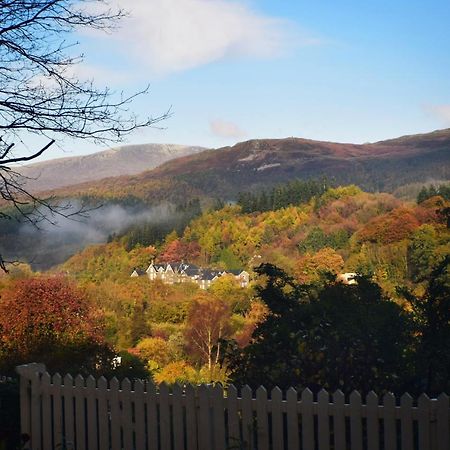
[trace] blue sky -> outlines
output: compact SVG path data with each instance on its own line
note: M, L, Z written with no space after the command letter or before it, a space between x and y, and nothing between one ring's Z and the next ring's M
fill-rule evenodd
M163 130L149 129L129 136L128 143L160 142L220 147L248 139L296 136L322 140L360 143L450 127L450 0L396 0L384 1L318 0L313 2L300 0L116 0L131 13L118 32L112 35L80 35L80 50L86 54L84 65L78 68L80 76L93 77L97 83L130 93L150 83L150 94L137 100L133 106L134 111L142 116L160 114L171 107L173 116L162 124ZM106 148L83 142L64 142L64 150L48 151L47 158L88 153Z

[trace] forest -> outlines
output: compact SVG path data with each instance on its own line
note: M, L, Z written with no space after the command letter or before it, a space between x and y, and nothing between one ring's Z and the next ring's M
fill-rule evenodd
M422 188L416 202L403 201L387 193L366 193L355 185L331 187L324 180L288 183L269 190L240 194L236 203L218 201L205 207L197 199L179 206L174 220L132 225L119 234L109 236L108 242L89 246L52 270L38 273L25 264L14 265L0 279L0 373L10 373L16 365L33 360L45 362L50 371L152 378L156 383L246 383L250 385L309 387L316 392L319 388L385 392L450 392L450 357L446 350L450 345L450 207L448 186ZM153 258L157 263L182 261L219 269L247 269L251 274L250 288L240 288L233 276L222 276L205 291L190 283L170 285L144 277L130 278L133 268L145 269ZM356 273L353 285L337 281L337 274Z

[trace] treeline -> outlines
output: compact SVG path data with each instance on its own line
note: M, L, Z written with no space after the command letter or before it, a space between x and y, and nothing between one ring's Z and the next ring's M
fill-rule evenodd
M199 198L173 206L168 205L161 213L160 216L147 221L136 224L129 227L119 234L110 236L107 241L119 240L124 243L126 250L129 251L138 246L148 247L148 246L162 243L167 235L175 231L178 234L182 234L186 226L195 218L201 215L202 211Z
M417 197L417 203L419 204L435 196L441 196L445 200L450 200L450 184L446 185L445 184L435 187L433 184L428 187L423 186Z
M329 182L325 179L321 180L309 180L305 181L299 180L292 181L286 184L275 187L269 191L263 190L259 192L243 192L239 193L237 202L241 207L243 213L261 212L277 210L288 206L306 203L316 196L320 196L327 191L330 186Z

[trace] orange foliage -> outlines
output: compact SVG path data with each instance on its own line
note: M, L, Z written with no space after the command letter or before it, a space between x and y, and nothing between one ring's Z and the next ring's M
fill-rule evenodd
M269 309L265 304L260 301L254 301L251 303L250 310L244 315L245 322L243 328L238 332L236 334L234 338L240 348L243 348L249 344L251 340L254 331L259 324L265 321L266 318L269 313Z
M295 270L295 277L300 284L308 284L319 280L323 272L330 272L336 274L342 271L344 265L344 261L341 255L334 250L335 249L325 247L314 254L308 253L301 256L297 262Z
M401 207L379 217L373 219L357 232L357 238L359 242L369 242L385 244L396 242L410 237L414 230L420 226L420 222L415 213L415 210L405 207Z

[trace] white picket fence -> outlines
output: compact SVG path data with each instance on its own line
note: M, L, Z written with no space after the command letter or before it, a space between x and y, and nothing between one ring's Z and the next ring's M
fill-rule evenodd
M300 393L291 388L285 394L277 387L269 393L261 386L255 393L247 386L238 391L233 385L224 390L219 386L159 386L140 380L112 380L65 376L50 376L41 364L30 364L17 368L21 378L21 410L22 432L32 436L28 448L34 450L62 449L91 450L145 450L345 450L449 450L450 407L449 397L444 394L433 400L422 394L416 403L410 395L405 394L399 399L388 393L381 398L371 392L363 402L359 392L352 392L347 403L344 394L338 391L331 395L323 390L316 397L307 389Z

